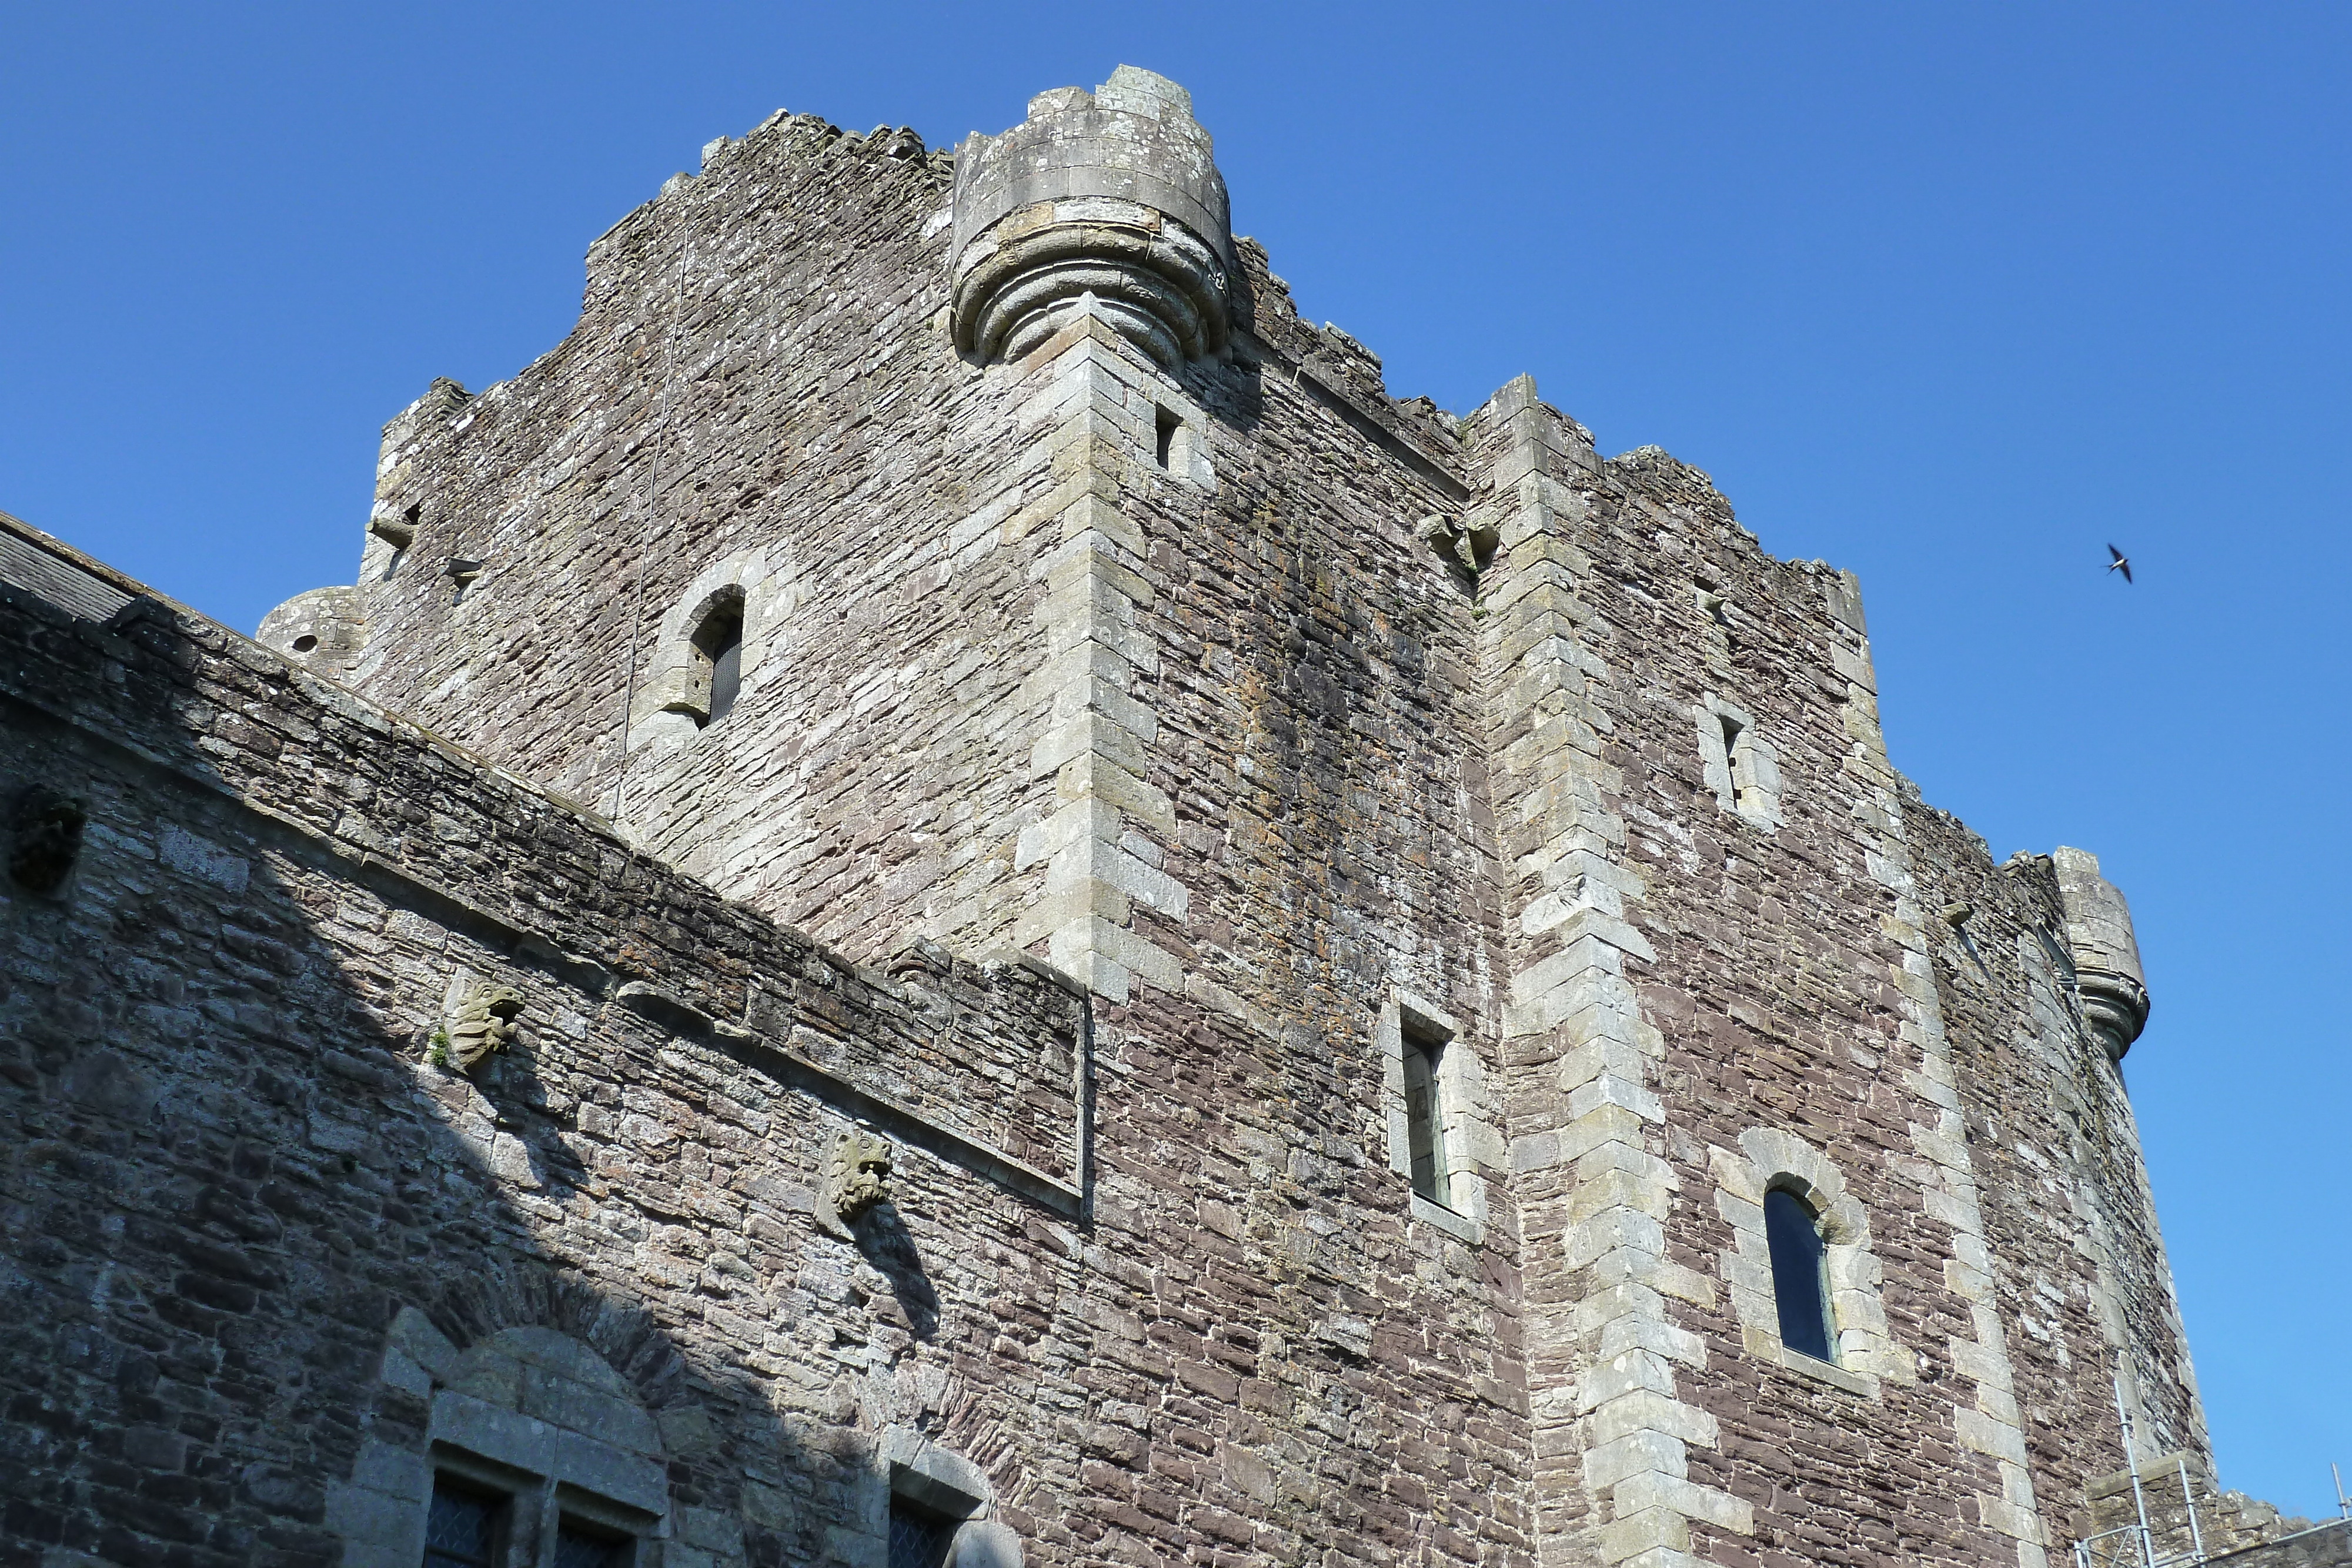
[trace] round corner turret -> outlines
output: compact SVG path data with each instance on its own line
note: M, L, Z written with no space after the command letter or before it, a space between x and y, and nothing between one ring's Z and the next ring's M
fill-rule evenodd
M1223 353L1231 336L1234 256L1226 188L1214 165L1211 138L1193 118L1189 93L1155 73L1122 65L1093 93L1076 88L1052 89L1031 99L1026 120L994 138L973 133L957 155L950 325L958 350L984 363L1021 357L1063 328L1093 298L1095 313L1165 370Z
M2097 857L2086 852L2061 845L2053 856L2084 1019L2112 1061L2119 1063L2146 1025L2151 1005L2128 906L2122 893L2101 875Z

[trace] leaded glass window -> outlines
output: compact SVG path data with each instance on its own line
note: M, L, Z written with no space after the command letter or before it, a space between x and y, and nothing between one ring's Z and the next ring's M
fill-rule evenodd
M467 1490L446 1476L436 1476L428 1517L423 1568L492 1568L507 1511L507 1500L486 1492Z
M888 1568L944 1568L956 1530L956 1522L895 1496L890 1504Z

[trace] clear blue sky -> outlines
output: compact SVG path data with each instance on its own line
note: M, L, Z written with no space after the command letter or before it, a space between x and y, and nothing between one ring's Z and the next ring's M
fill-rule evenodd
M2352 780L2347 616L2352 7L2338 5L31 5L6 0L0 23L0 504L243 629L289 593L352 579L380 424L442 373L477 388L513 374L569 329L587 243L720 134L739 135L781 105L855 128L909 123L935 145L1019 120L1028 95L1136 62L1182 80L1216 139L1238 229L1264 239L1307 313L1341 325L1385 357L1391 391L1466 411L1521 371L1614 451L1654 442L1711 472L1770 550L1856 569L1864 580L1895 761L2006 853L2068 842L2094 850L2133 902L2157 1007L2127 1065L2226 1482L2311 1514L2334 1511L2327 1461L2352 1463L2347 809ZM2100 570L2109 538L2136 557L2137 588Z

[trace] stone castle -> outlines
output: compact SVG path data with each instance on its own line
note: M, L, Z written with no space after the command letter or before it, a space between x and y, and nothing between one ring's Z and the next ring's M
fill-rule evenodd
M2079 850L2000 862L1889 764L1856 580L1763 553L1704 474L1649 446L1610 459L1523 378L1465 417L1389 394L1365 346L1300 319L1262 247L1230 232L1226 191L1182 89L1129 67L950 153L784 113L727 141L593 245L578 328L516 378L475 394L442 381L389 423L355 582L289 600L247 641L11 518L0 534L6 1169L0 1564L11 1568L1309 1565L2016 1564L2174 1549L2117 1513L2121 1473L2204 1500L2200 1552L2343 1563L2343 1533L2211 1499L2208 1441L2119 1066L2149 1011L2126 903Z

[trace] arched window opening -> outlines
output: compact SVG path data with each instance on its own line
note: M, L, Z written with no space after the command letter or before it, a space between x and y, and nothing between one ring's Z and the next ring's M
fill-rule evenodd
M1768 1190L1763 1207L1781 1341L1786 1348L1823 1362L1834 1362L1824 1262L1825 1248L1817 1216L1798 1194L1781 1186Z
M741 670L743 609L740 599L730 599L712 608L692 638L693 646L707 673L709 698L702 723L707 725L725 717L740 692Z

